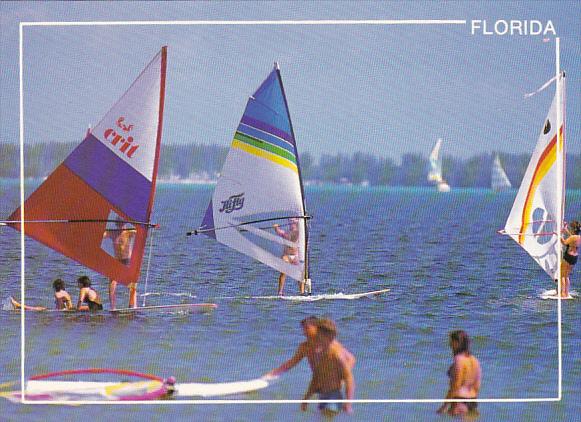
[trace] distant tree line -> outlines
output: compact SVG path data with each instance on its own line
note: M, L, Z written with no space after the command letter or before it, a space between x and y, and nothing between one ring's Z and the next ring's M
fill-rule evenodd
M417 154L404 154L401 159L401 163L396 163L393 159L357 152L350 155L344 154L331 155L323 154L318 161L309 153L304 153L299 157L303 179L323 183L345 183L396 186L428 186L427 178L428 164L427 157ZM195 175L206 175L214 179L220 171L229 148L213 145L192 144L186 145L171 144L162 146L159 171L159 177L176 177L185 178ZM443 176L452 187L489 187L491 179L491 167L495 155L491 153L484 153L465 159L448 156L443 157ZM25 146L25 177L45 177L75 148L76 144L54 143L41 143ZM518 186L523 176L530 158L529 154L512 154L500 153L500 159L508 177L514 186ZM19 178L19 146L15 144L0 143L2 158L0 162L0 178ZM567 154L567 188L581 189L581 154Z

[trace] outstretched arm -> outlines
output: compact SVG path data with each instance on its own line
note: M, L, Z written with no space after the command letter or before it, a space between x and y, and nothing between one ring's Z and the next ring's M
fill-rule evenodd
M286 361L282 365L275 369L271 371L266 375L276 376L287 371L295 366L306 356L306 352L304 342L297 349L293 357Z

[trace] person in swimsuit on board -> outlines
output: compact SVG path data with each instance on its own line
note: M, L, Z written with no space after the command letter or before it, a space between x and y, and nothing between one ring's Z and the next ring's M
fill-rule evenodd
M91 282L88 276L82 276L77 279L80 290L79 294L79 298L77 306L77 310L82 311L88 311L92 312L96 311L103 310L102 302L98 294L91 286Z
M345 385L345 396L347 400L354 400L355 383L352 371L354 363L354 358L336 339L337 331L334 322L329 319L319 319L316 324L317 328L316 342L321 349L313 366L313 377L302 400L309 400L314 394L318 394L319 400L343 400L342 386ZM342 411L352 414L352 403L326 402L318 404L318 408L325 416L332 416ZM302 402L301 411L307 411L308 403Z
M55 292L54 295L55 301L55 305L57 310L65 310L63 311L73 310L73 306L71 297L69 293L65 289L65 282L61 279L55 279L52 284Z
M563 232L568 236L567 238L561 237L561 242L565 248L564 249L562 263L561 286L561 297L565 298L569 297L570 275L574 267L578 260L579 250L581 247L581 223L575 220L569 225L566 224Z
M467 333L461 330L451 331L449 338L449 343L453 353L454 361L448 370L449 382L449 388L445 399L476 399L480 390L481 380L481 368L478 359L470 353L470 340ZM446 402L436 411L439 413L447 413L454 416L459 415L465 415L469 413L477 415L477 402Z
M127 266L130 264L133 244L136 232L135 228L127 228L123 221L117 220L115 229L106 229L103 235L103 239L108 238L112 240L115 257L120 263ZM109 285L109 297L111 309L116 309L116 297L117 281L110 278ZM131 283L128 285L129 293L129 307L134 309L137 305L136 283Z
M64 281L61 279L55 279L52 284L53 288L55 292L54 294L56 310L60 310L65 311L73 310L72 300L68 292L66 292L65 287ZM49 309L45 307L41 307L25 305L24 308L25 310L38 311L45 311ZM19 309L23 307L22 305L11 297L10 296L10 301L14 310Z
M288 233L280 228L279 224L274 224L273 227L277 235L289 241L294 243L298 242L299 238L298 221L294 218L290 220ZM285 245L281 258L286 262L296 265L300 263L298 247L294 246ZM278 283L278 295L282 297L286 278L286 273L280 273ZM304 282L299 282L299 288L300 294L304 294L305 284Z

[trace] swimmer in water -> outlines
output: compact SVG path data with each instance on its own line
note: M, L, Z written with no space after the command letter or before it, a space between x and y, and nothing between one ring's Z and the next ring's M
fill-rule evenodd
M470 341L467 333L461 330L450 332L449 339L449 343L453 353L453 363L448 370L449 382L449 388L447 393L445 399L476 399L480 390L481 378L481 368L478 360L470 351ZM477 402L467 401L469 402L446 402L438 409L437 413L447 413L454 416L458 415L477 414Z
M80 290L79 294L79 298L77 306L77 310L82 311L88 311L92 312L101 310L103 309L102 302L97 292L91 287L91 283L89 277L85 276L78 277L78 283Z
M72 299L68 292L65 289L65 282L61 279L55 279L53 282L53 288L55 292L54 295L55 301L55 305L57 310L64 310L68 311L73 309Z

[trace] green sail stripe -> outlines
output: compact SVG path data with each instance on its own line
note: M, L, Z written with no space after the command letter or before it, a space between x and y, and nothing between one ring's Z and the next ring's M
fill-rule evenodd
M239 141L251 145L255 147L269 152L279 156L288 160L295 164L296 164L296 159L295 155L284 149L270 143L269 142L252 137L237 131L235 134L234 138Z

